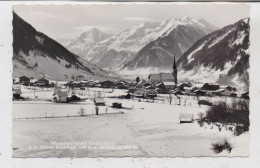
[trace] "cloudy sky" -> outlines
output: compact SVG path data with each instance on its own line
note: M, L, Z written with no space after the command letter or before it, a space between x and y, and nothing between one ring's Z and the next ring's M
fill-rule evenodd
M26 21L38 30L55 39L60 38L64 38L71 39L77 36L81 33L91 28L95 27L108 34L115 34L136 25L147 21L150 22L159 22L165 19L177 18L181 18L185 16L188 16L196 19L203 18L215 26L222 27L235 22L242 18L249 17L250 9L248 5L231 5L218 5L214 4L208 5L187 5L165 4L153 4L140 5L142 4L134 5L125 4L109 5L99 4L93 5L17 5L13 6L13 10Z

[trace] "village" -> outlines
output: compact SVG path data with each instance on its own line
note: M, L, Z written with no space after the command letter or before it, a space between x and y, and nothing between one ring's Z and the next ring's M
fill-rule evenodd
M157 94L163 95L167 95L174 96L179 99L179 95L195 96L199 101L198 97L201 96L211 97L218 96L241 98L249 99L249 91L243 92L234 87L224 85L205 83L198 83L184 82L178 83L177 70L176 62L174 57L172 73L166 73L150 74L147 79L141 79L137 76L135 81L127 81L123 80L111 81L113 80L100 81L92 79L88 80L81 75L71 77L71 81L64 81L60 82L56 81L52 81L45 78L35 79L31 78L27 76L22 76L18 78L14 78L13 81L14 86L13 91L13 99L21 99L22 92L20 88L15 86L18 84L37 88L49 88L54 92L52 100L56 102L63 102L63 103L75 100L80 100L75 91L76 90L81 90L81 96L84 95L89 88L102 88L107 90L110 89L109 92L113 93L115 89L120 90L125 90L124 94L116 96L124 97L128 99L135 97L140 98L152 99L153 100L162 97ZM98 95L95 95L95 98L101 98L101 91L97 91ZM71 97L67 97L69 93L71 93ZM209 104L212 102L205 102ZM198 101L199 105L201 103Z
M94 141L111 142L117 146L127 145L131 144L136 146L125 151L112 149L108 150L106 149L88 148L88 150L80 150L76 152L77 157L87 156L93 157L98 156L180 156L185 152L185 156L196 156L194 149L194 143L201 149L200 156L215 155L228 156L237 155L236 151L245 150L244 154L247 155L247 142L243 140L249 136L248 133L241 134L247 130L241 131L239 141L236 135L238 124L227 124L203 122L203 117L211 107L221 102L225 102L228 106L232 106L232 102L242 100L249 100L249 92L240 92L237 88L230 86L223 86L218 84L182 82L178 83L177 78L177 69L174 61L172 73L166 73L150 74L145 80L138 77L133 81L125 80L119 80L115 81L111 80L100 81L93 79L87 79L81 75L75 76L69 81L56 81L45 78L35 79L25 75L13 79L13 114L14 124L18 133L14 135L14 139L16 146L14 148L14 156L28 156L32 157L43 156L40 149L33 150L26 148L32 144L36 145L40 142L46 145L50 145L50 141L55 141L56 137L63 137L58 141L69 141L67 135L77 136L80 141ZM243 148L235 148L231 151L225 153L211 151L211 146L214 141L222 140L227 138L232 140L234 146L243 146ZM55 148L43 148L47 156L60 156L64 157L74 155L64 150L54 153ZM34 141L26 141L27 136L18 136L23 133L25 126ZM42 142L45 136L48 136L48 141ZM180 144L182 148L177 147L172 144ZM88 133L82 134L81 129ZM199 136L195 142L194 136ZM66 135L61 133L66 131ZM74 126L70 127L72 123Z

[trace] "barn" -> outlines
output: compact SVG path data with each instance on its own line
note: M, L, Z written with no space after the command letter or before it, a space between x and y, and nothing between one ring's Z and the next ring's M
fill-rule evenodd
M30 83L30 78L27 76L22 76L20 77L19 78L19 83L29 85Z
M104 98L95 98L94 100L94 104L97 106L105 106L105 103Z
M68 101L68 100L67 96L68 98L68 93L65 91L57 91L59 92L55 92L53 95L53 101L56 102L64 103Z

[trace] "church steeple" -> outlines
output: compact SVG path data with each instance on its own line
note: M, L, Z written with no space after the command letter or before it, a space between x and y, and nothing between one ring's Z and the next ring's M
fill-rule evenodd
M177 84L177 68L176 64L175 55L174 56L173 69L172 73L173 73L175 84Z
M174 56L173 69L174 70L176 70L177 71L175 58L175 54Z

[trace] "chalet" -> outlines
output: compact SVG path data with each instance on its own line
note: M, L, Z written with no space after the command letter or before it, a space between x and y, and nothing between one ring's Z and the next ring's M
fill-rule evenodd
M42 78L40 79L35 82L37 86L48 86L49 84L49 80L45 79L46 78Z
M179 89L177 89L172 92L174 95L183 95L182 91Z
M65 91L57 91L59 92L55 92L53 95L53 101L56 102L64 103L68 101L68 93Z
M105 102L103 98L95 98L94 100L94 104L97 106L105 106Z
M103 86L99 83L97 83L93 86L95 87L99 87L99 88Z
M136 87L132 86L131 85L128 89L128 93L134 93L136 91Z
M93 81L89 81L86 85L88 87L94 87L97 83Z
M183 88L185 92L185 93L189 94L190 93L194 90L193 89L192 87L185 87Z
M126 84L120 83L115 84L117 85L116 88L119 89L128 89L128 86Z
M136 88L142 89L140 88L145 88L145 84L144 86L145 82L144 81L140 81L140 82L136 84Z
M201 88L202 88L204 84L200 83L194 83L190 86L192 86L194 90L199 90L197 89L201 90Z
M212 84L206 83L201 87L201 90L206 90L215 91L219 89L220 89L220 85L216 84Z
M136 97L141 98L145 98L146 96L146 90L144 89L139 89L137 90L132 94Z
M30 83L30 78L26 76L22 76L20 77L19 78L19 83L29 85Z
M205 96L206 92L207 91L203 91L199 89L195 90L194 93L198 96Z
M106 81L100 82L102 88L113 88L114 86L114 82L107 80Z
M75 76L77 77L75 78L77 82L80 82L84 80L84 76L80 75L77 75L79 76Z
M230 96L231 92L231 91L224 89L220 89L216 90L217 93L222 96Z
M219 93L223 96L229 96L234 92L238 91L237 90L235 87L227 86L220 86L220 89L216 91L221 92Z
M178 86L176 87L182 91L184 91L184 87L191 87L191 85L187 83L181 83L177 85Z
M148 98L152 98L157 97L157 92L154 90L148 90L147 92L146 90L146 95Z
M22 95L21 89L17 89L19 88L15 89L12 90L13 94L13 99L20 99L21 97L21 93Z
M145 89L148 90L154 90L156 88L150 85L148 86L146 86Z

